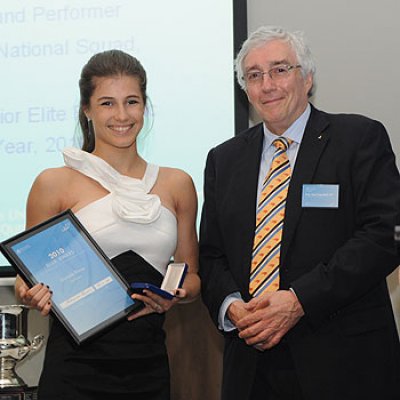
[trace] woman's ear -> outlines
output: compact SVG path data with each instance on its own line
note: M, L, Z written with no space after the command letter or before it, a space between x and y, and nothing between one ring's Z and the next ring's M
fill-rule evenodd
M84 114L88 121L91 121L90 114L89 110L86 108L84 108L82 109Z

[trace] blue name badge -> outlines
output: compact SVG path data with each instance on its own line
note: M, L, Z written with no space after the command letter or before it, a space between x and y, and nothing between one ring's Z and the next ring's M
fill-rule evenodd
M339 185L335 184L303 184L302 199L302 208L338 208L339 202Z

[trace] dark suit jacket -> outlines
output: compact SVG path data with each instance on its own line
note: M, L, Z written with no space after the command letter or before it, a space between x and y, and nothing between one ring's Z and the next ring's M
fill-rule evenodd
M400 356L399 341L385 279L400 263L393 238L394 225L400 224L400 179L387 133L379 122L357 115L332 115L312 108L293 171L288 194L281 251L281 289L294 288L306 314L286 336L306 400L400 399ZM205 194L200 233L200 269L203 298L215 323L223 300L232 292L239 291L246 302L250 298L248 290L251 253L255 224L257 183L263 136L261 124L209 151L205 173ZM245 344L234 332L225 336L223 399L246 400L253 380L257 359L261 353ZM339 184L339 208L301 208L302 184Z

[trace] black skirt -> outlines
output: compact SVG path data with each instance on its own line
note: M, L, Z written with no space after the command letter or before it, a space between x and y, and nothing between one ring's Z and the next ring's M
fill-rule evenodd
M165 334L163 330L164 315L156 314L151 314L133 321L123 320L114 325L100 335L78 346L59 322L54 320L48 341L43 369L39 384L38 400L72 399L77 400L107 399L152 400L168 400L170 396L170 385L168 359L165 344ZM112 259L113 263L127 282L142 281L160 285L163 276L141 257L130 250Z

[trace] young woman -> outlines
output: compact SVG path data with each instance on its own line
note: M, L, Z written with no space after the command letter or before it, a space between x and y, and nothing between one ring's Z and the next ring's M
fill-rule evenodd
M145 307L92 341L76 346L61 325L55 320L52 325L39 387L39 399L133 399L160 400L169 399L169 371L162 327L165 312L179 301L190 301L198 296L200 287L198 275L198 249L195 222L197 210L197 198L191 178L184 171L148 164L137 152L137 138L143 126L146 103L146 73L137 59L121 51L111 50L94 55L84 67L79 82L81 99L79 119L84 138L83 149L69 148L64 150L65 167L44 170L34 182L27 202L27 227L33 226L66 209L73 211L128 282L145 281L160 285L171 256L177 262L186 262L190 267L182 289L178 290L173 300L167 300L148 291L132 296L144 302ZM46 316L51 308L51 287L40 284L29 289L21 279L17 278L16 293L22 302L38 309Z

